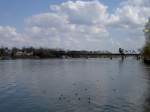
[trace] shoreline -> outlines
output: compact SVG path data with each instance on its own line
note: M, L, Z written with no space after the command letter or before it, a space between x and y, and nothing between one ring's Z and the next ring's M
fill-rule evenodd
M48 57L44 57L32 56L18 56L14 57L8 56L4 56L0 57L0 60L11 60L26 59L31 59L35 60L42 59L85 59L98 58L96 59L101 58L110 58L108 59L119 58L124 58L124 59L128 57L133 57L137 58L137 60L141 59L141 55L139 54L124 54L123 57L122 56L121 54L97 54L83 55L84 54L80 55L75 55L75 54L71 56L67 55L63 55L58 57L55 56L51 57L46 56Z

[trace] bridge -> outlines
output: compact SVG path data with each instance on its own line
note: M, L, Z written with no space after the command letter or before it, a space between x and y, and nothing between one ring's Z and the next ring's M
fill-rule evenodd
M125 57L133 57L140 58L141 56L141 54L127 54L113 53L66 53L68 54L63 54L63 56L65 56L73 58L110 58Z

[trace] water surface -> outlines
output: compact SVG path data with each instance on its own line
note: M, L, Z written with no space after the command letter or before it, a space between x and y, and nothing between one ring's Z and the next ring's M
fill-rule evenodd
M51 60L14 60L0 61L0 112L150 112L150 66L144 64L140 61L133 59L127 59L123 61L119 59L108 60L110 59L68 59L61 60L57 59Z

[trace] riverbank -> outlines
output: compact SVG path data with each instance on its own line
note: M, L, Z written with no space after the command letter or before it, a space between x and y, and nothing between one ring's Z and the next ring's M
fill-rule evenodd
M81 58L87 58L85 59L92 58L110 58L108 59L119 58L123 56L120 54L87 54L89 55L85 54L77 54L79 55L73 54L69 54L71 55L66 54L65 55L55 56L48 56L44 57L34 56L16 56L10 57L12 56L8 56L4 57L6 56L0 57L0 60L7 60L22 59L66 59ZM139 54L126 54L122 57L124 58L129 57L134 57L139 60L140 58L141 60L141 55Z
M141 55L135 52L136 51L132 52L127 52L122 55L118 53L112 53L108 51L87 51L83 50L79 51L67 50L57 49L41 48L35 48L31 47L29 48L20 48L22 49L16 48L9 49L7 48L0 48L0 60L17 59L55 59L53 58L58 59L62 59L79 58L110 58L110 59L118 57L124 57L122 58L132 56L139 58L140 56Z

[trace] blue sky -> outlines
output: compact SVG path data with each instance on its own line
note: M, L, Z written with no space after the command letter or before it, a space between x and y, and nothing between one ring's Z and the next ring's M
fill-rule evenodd
M137 49L142 48L145 42L145 38L143 32L144 26L150 16L150 0L0 0L0 46L17 47L29 46L40 47L57 48L77 50L108 50L113 52L118 51L118 48L121 47L125 49Z

